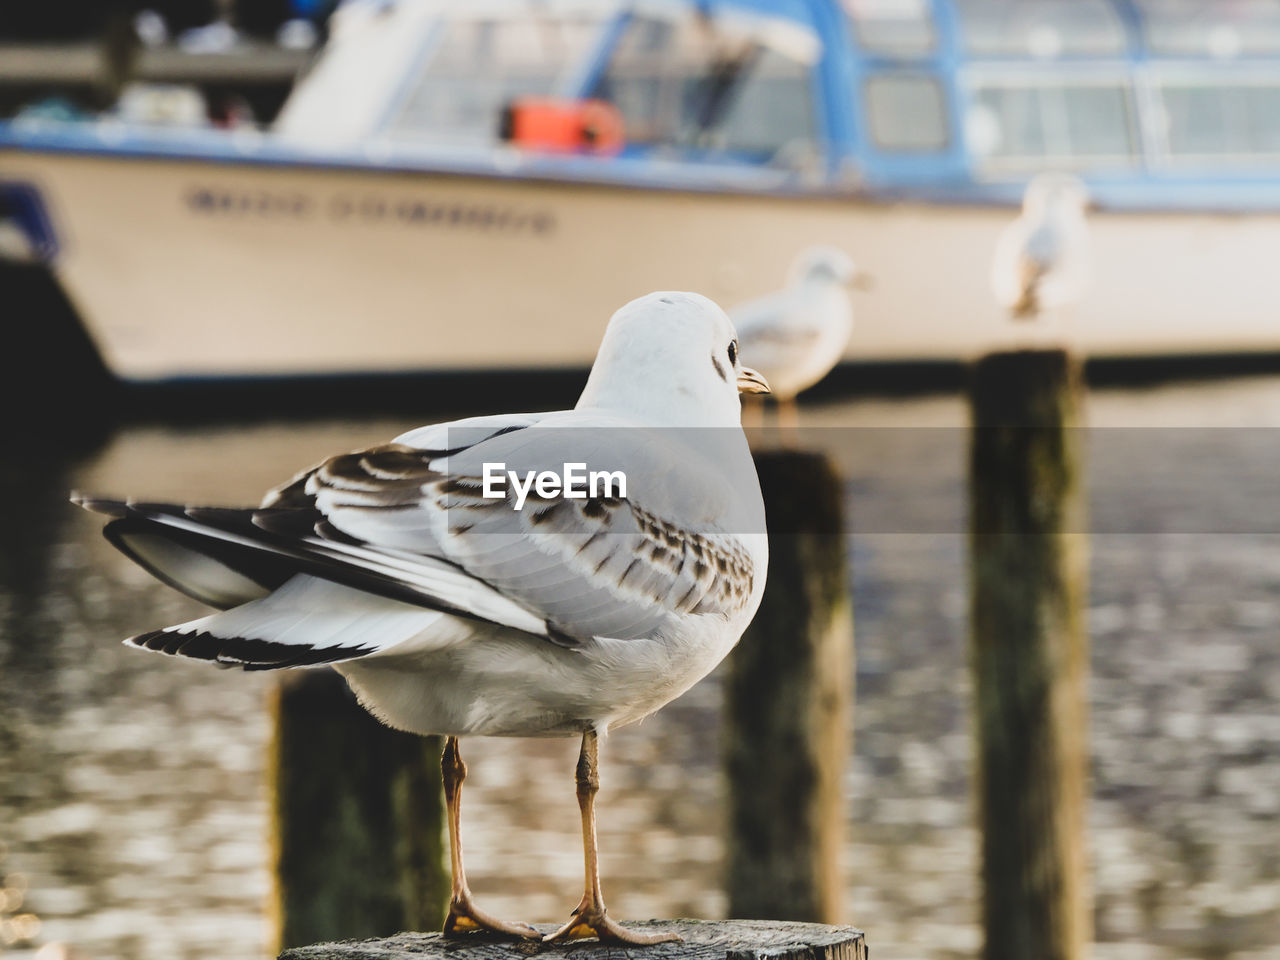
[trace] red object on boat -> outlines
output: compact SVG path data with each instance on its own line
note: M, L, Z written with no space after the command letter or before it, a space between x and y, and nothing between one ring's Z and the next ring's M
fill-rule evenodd
M604 154L616 154L624 144L622 115L613 104L602 100L562 100L538 98L522 98L511 103L503 110L500 133L501 138L523 148L556 152L586 152Z

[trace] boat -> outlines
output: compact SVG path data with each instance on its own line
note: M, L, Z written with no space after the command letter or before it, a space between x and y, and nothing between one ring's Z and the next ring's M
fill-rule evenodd
M842 247L875 279L875 291L859 297L850 361L963 360L1017 337L987 286L992 251L1032 176L1049 169L1074 173L1088 186L1094 284L1066 323L1076 347L1094 358L1280 351L1272 260L1280 225L1280 0L1225 4L1184 0L609 0L348 0L335 14L329 42L301 79L271 129L229 131L19 118L0 126L0 247L49 265L109 368L124 380L587 367L605 319L624 301L654 289L697 289L728 307L778 287L795 252L818 242ZM513 136L540 114L559 135ZM621 127L606 137L590 126L587 107Z

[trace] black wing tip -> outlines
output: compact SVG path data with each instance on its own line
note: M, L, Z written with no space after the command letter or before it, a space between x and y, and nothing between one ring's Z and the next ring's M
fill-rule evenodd
M319 648L301 644L286 644L254 638L238 637L220 637L203 630L180 632L176 630L156 630L130 637L123 641L124 645L155 652L210 662L220 666L238 667L250 671L326 665L339 661L358 658L373 652L377 648L366 646L335 646Z
M91 496L77 491L71 491L69 495L70 502L90 512L96 513L117 519L125 517L129 513L128 505L125 501Z

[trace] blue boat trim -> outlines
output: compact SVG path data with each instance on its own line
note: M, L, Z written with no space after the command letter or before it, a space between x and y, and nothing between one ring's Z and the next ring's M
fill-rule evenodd
M103 123L34 124L0 121L0 150L196 162L218 165L267 166L489 177L506 180L542 180L702 192L732 192L831 195L830 186L805 184L792 171L740 164L683 163L640 157L605 158L582 155L541 155L509 149L440 150L413 143L370 142L362 149L340 148L314 150L269 134L244 135L213 130L176 131L127 129ZM839 193L857 192L846 187Z
M956 205L1014 205L1020 202L1024 181L985 182L961 179L891 185L827 178L817 183L791 172L759 166L663 161L642 157L551 156L505 150L437 151L417 145L376 143L363 150L312 151L264 133L249 137L221 131L128 130L104 124L28 124L0 122L0 150L225 165L474 177L684 192L795 197L862 199L883 202L917 202ZM1122 211L1186 211L1240 213L1280 212L1280 179L1263 170L1234 177L1167 174L1159 176L1127 170L1083 176L1099 209ZM53 234L46 213L41 221Z

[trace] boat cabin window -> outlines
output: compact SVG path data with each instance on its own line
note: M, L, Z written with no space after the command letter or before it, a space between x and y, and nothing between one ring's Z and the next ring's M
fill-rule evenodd
M966 120L966 134L970 148L983 164L1033 168L1050 166L1084 168L1132 163L1138 153L1132 97L1127 81L1098 78L1043 78L988 77L972 84L970 105Z
M866 106L871 138L877 147L885 151L930 152L946 149L949 141L944 94L940 82L933 77L921 74L891 73L869 77L865 85Z
M936 44L935 30L929 0L843 0L843 6L853 28L858 45L868 52L891 57L924 57L932 53Z
M712 130L708 138L711 146L727 151L774 157L791 150L802 150L816 139L813 105L811 101L809 72L807 67L772 50L764 50L742 84L718 129Z
M1199 78L1161 80L1159 87L1164 132L1169 154L1174 161L1203 158L1218 162L1225 160L1275 159L1280 153L1280 76L1261 76L1253 79Z
M460 16L442 20L420 73L413 81L390 128L393 134L428 134L435 139L472 143L489 143L496 139L501 111L514 97L555 95L595 42L603 21L603 13L542 14L535 10L525 15L510 11L490 18Z
M687 17L671 19L633 15L593 95L615 103L623 117L627 145L704 149L788 163L811 154L816 133L810 64L741 30L722 30L715 18Z
M973 56L1026 57L1050 59L1062 56L1078 56L1119 55L1125 53L1127 40L1123 24L1113 7L1105 0L956 0L965 48Z
M1237 0L1227 3L1198 0L1139 0L1146 43L1154 54L1164 56L1207 56L1223 59L1237 56L1280 53L1280 0Z

